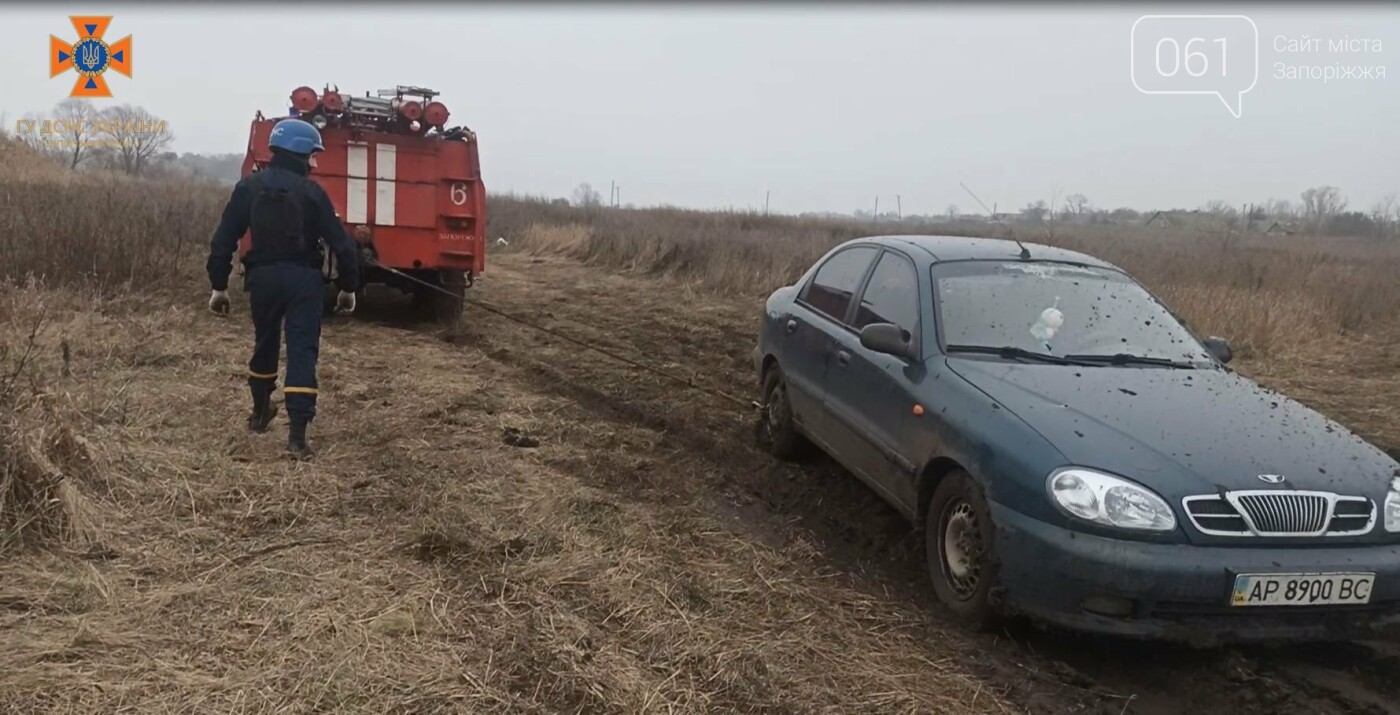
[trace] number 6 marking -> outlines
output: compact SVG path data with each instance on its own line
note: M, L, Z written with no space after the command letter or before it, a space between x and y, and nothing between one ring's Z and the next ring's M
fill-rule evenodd
M462 182L456 182L450 186L450 199L454 205L460 206L466 204L467 196L466 185Z

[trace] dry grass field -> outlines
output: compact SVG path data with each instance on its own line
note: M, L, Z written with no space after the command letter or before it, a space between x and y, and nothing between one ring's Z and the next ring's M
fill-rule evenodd
M322 351L323 410L312 430L319 460L303 465L281 457L281 435L247 435L243 369L252 329L235 286L235 315L221 320L204 311L203 253L226 190L208 186L81 181L46 171L0 142L0 422L0 712L873 712L1342 712L1385 712L1400 696L1400 646L1385 642L1288 649L1191 650L1018 630L970 635L948 625L924 585L918 539L883 502L833 464L776 464L753 446L751 413L469 307L464 324L448 330L406 317L408 299L374 291L359 315L327 322ZM505 197L492 202L491 240L504 235L512 247L494 254L472 298L716 388L753 398L749 359L761 298L838 241L885 227L671 210L588 211ZM1200 331L1224 335L1241 347L1240 369L1323 410L1382 446L1400 448L1400 415L1393 397L1400 368L1396 247L1354 241L1085 230L1022 237L1087 250L1131 269Z

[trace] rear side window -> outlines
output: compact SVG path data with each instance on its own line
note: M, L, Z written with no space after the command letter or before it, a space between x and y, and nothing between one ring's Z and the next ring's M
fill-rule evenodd
M914 335L918 335L919 299L917 276L913 263L903 256L887 251L880 258L863 293L853 326L858 330L872 323L892 323Z
M806 288L802 298L809 306L841 322L857 288L878 249L866 246L852 248L839 252L822 265Z

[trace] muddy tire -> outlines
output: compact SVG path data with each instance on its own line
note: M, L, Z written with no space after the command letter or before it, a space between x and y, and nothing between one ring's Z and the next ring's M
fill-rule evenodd
M811 443L798 430L795 424L784 375L778 367L773 366L765 378L763 394L764 398L758 430L760 443L771 455L784 460L797 460L811 453Z
M323 288L323 316L331 316L336 305L339 289L332 283L327 283Z
M459 320L463 312L466 283L465 272L444 270L422 276L432 287L415 285L413 294L415 303L427 317L445 324L454 324Z
M965 471L956 470L944 476L931 498L926 519L925 536L929 571L937 599L960 621L973 629L984 629L997 624L1000 615L991 597L998 592L994 536L995 530L981 488Z

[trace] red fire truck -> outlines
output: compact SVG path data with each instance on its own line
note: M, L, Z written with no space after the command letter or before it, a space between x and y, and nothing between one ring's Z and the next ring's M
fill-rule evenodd
M449 112L434 90L406 85L359 97L327 87L320 93L305 85L291 92L289 117L304 119L320 129L325 150L316 154L311 176L328 194L349 235L360 245L363 283L383 283L413 294L417 303L443 319L460 314L464 292L485 267L485 189L481 178L476 134L462 126L448 128ZM246 177L272 160L268 142L272 128L280 118L265 118L260 111L252 123L242 174ZM329 251L323 268L328 281L337 274ZM240 257L249 249L251 238L246 234L240 243Z

